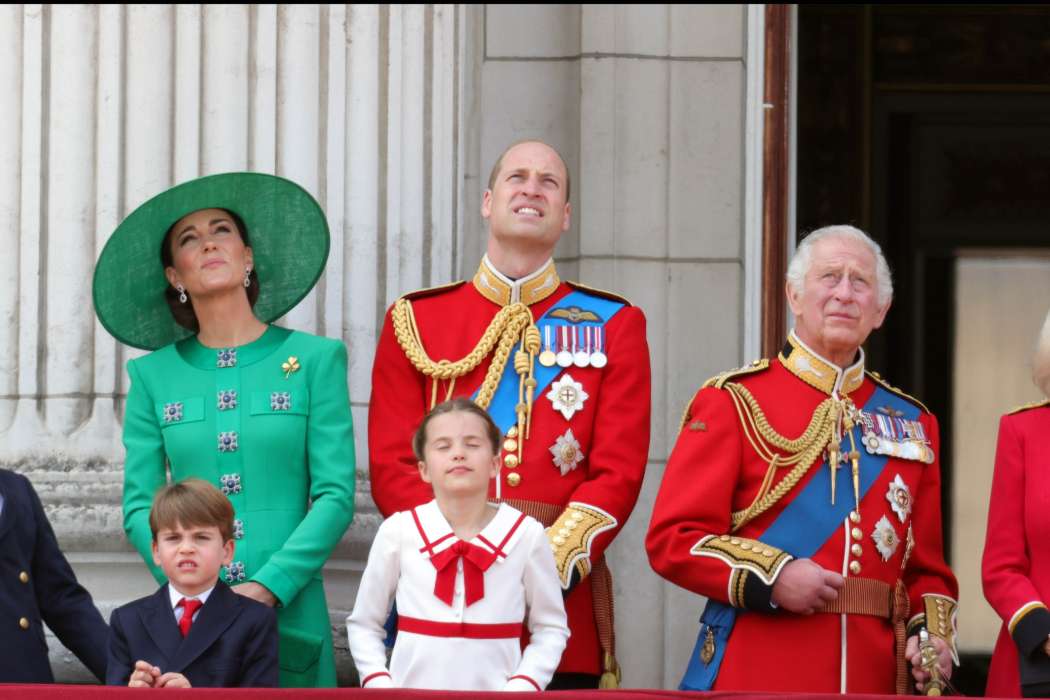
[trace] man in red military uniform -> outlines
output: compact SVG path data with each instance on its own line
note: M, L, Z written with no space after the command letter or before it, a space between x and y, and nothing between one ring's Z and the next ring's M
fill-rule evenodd
M487 251L473 280L408 294L394 303L386 317L375 357L369 419L370 474L374 501L385 516L428 502L433 494L419 478L409 439L425 413L440 400L467 395L487 409L504 433L502 468L493 485L491 496L506 501L546 524L563 586L571 636L551 688L616 686L619 672L613 653L612 586L603 554L632 511L641 487L649 446L650 368L643 313L619 297L561 280L552 260L555 245L570 223L570 180L562 158L545 143L528 141L512 145L496 163L480 211L490 224Z
M710 379L691 401L663 477L646 542L652 568L670 581L709 598L682 688L695 689L881 693L908 692L908 662L916 685L947 680L953 666L957 584L942 556L937 420L920 404L865 371L862 343L883 321L893 295L889 272L878 245L854 227L837 226L819 230L802 242L788 270L787 295L797 323L779 357Z

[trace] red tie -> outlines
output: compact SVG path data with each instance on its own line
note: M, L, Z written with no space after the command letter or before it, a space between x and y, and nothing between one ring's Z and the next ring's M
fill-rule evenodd
M183 637L187 636L193 623L193 616L200 608L204 604L198 599L183 599L177 604L183 608L183 614L178 624Z
M455 580L457 571L456 562L462 559L464 565L465 603L467 607L484 597L484 573L495 561L496 555L475 545L460 540L440 553L431 557L431 562L437 570L434 594L448 605L452 605Z

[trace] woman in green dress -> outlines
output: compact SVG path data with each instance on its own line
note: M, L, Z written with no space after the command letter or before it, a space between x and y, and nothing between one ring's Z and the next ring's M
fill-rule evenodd
M238 593L278 608L280 677L282 687L334 686L336 680L331 629L320 570L352 520L355 466L345 347L341 342L269 325L305 297L323 271L329 248L328 226L319 205L306 191L288 180L258 173L231 173L192 180L154 197L130 214L111 236L96 266L93 289L94 308L103 326L121 342L155 352L126 363L130 379L123 434L126 451L123 509L125 531L160 583L164 574L152 564L148 516L154 492L168 480L200 477L220 487L235 506L235 560L220 575Z

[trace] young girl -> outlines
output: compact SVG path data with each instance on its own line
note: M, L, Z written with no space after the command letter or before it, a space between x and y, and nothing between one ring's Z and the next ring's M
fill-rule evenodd
M496 507L487 502L489 481L498 475L500 432L485 411L463 397L437 405L425 418L412 439L421 478L432 486L435 498L427 504L391 516L378 529L360 585L354 609L347 621L349 647L364 688L398 687L461 690L542 690L552 678L569 635L553 554L541 523L504 503ZM383 626L396 599L398 614L398 635L387 670ZM522 653L520 641L527 616L530 642Z

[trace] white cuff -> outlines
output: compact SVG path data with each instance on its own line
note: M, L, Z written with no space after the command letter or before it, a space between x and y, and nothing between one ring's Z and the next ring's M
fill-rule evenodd
M508 680L502 690L505 692L536 692L538 689L534 683L519 676Z

